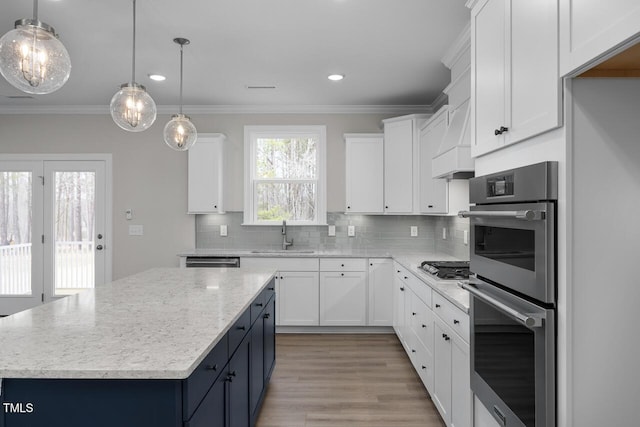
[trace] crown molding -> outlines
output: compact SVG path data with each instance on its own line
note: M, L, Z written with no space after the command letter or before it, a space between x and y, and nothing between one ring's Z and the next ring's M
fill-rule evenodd
M442 92L431 105L432 109L431 113L434 114L438 111L445 105L448 103L448 94Z
M478 3L482 0L467 0L465 6L470 9L474 9L472 8Z
M193 115L200 114L394 114L433 113L438 107L437 103L441 94L432 105L186 105L182 108L184 113ZM54 106L14 106L2 105L0 109L0 115L56 114L61 115L102 115L109 114L109 108L105 105L76 105ZM180 108L176 105L159 105L157 114L175 114Z
M464 28L461 32L448 50L445 54L441 61L447 68L451 69L456 62L458 61L471 45L471 34L470 21Z

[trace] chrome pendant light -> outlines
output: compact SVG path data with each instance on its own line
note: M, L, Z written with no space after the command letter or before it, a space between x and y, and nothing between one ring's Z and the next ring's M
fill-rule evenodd
M127 131L138 132L148 129L155 121L157 112L155 102L146 91L145 87L135 82L135 65L136 19L136 0L133 0L133 44L132 67L132 76L130 82L121 85L121 90L116 93L113 97L110 104L110 109L111 115L115 123L121 128Z
M184 115L182 111L183 103L183 47L191 42L187 39L183 38L176 38L172 41L180 45L180 101L179 114L173 115L170 121L164 126L164 141L169 147L177 151L186 151L197 141L197 131L195 127L188 116Z
M69 55L66 49L55 33L54 28L38 20L38 0L34 0L33 13L33 19L23 19L15 21L15 29L8 32L0 39L0 72L9 83L21 91L31 94L48 94L60 89L67 81L70 75L71 63Z

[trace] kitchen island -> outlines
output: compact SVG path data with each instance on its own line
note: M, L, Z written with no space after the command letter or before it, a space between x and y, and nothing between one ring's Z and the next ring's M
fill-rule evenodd
M275 296L272 271L268 269L190 269L166 268L146 271L0 320L0 375L1 427L30 426L182 426L218 425L247 426L255 422L275 361Z

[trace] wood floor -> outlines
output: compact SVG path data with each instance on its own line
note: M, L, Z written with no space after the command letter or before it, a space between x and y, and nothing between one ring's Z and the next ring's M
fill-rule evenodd
M445 427L426 390L412 367L409 359L395 335L289 334L279 334L276 338L276 365L256 427L344 427L348 426L365 427Z

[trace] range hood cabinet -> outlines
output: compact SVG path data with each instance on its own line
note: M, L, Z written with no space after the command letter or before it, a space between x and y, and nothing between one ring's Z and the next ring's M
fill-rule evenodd
M459 179L467 179L474 176L474 161L471 157L470 134L470 106L469 99L468 99L453 111L449 110L449 124L437 152L432 161L432 178Z

